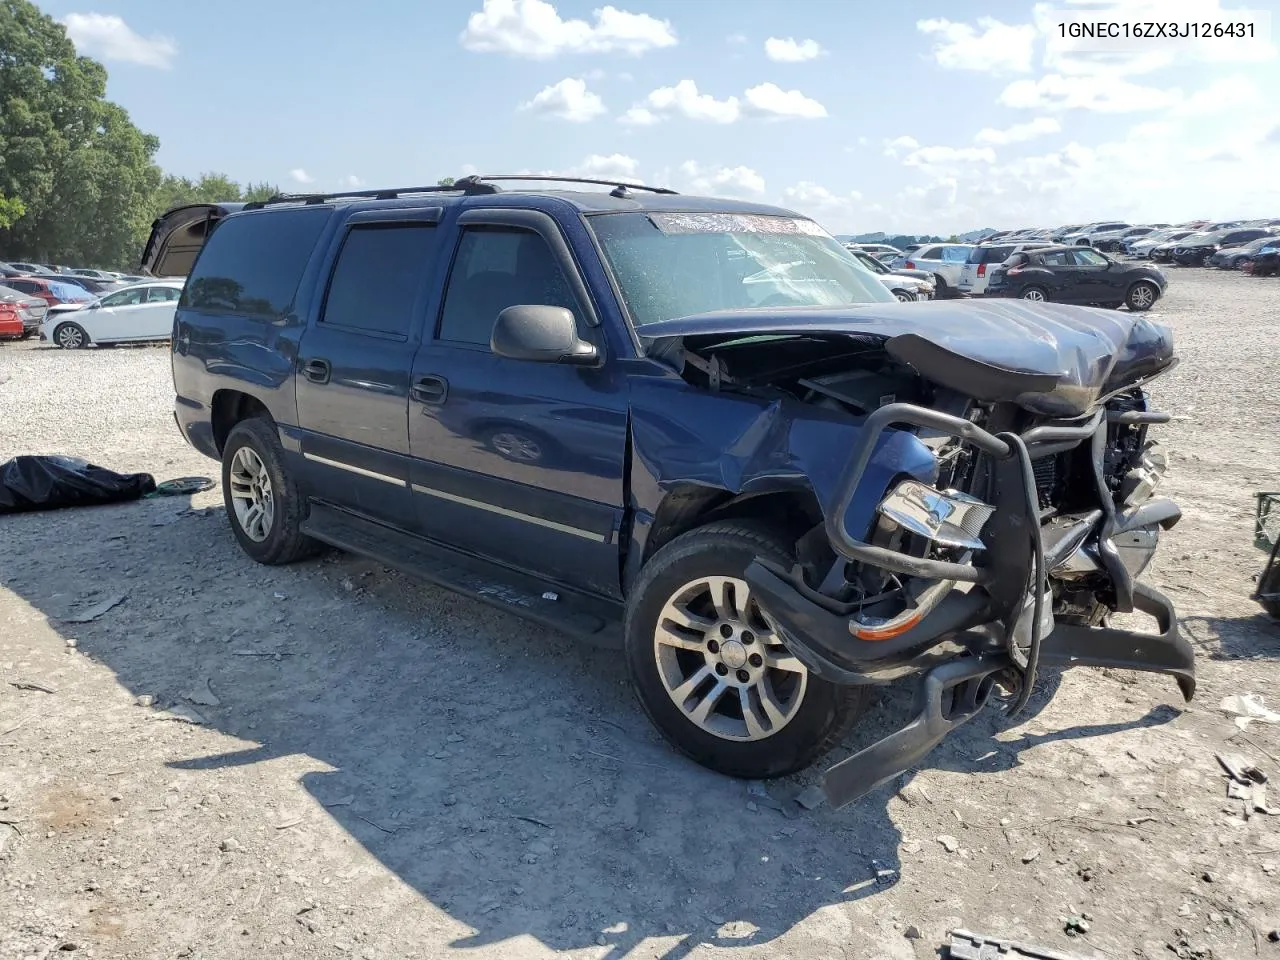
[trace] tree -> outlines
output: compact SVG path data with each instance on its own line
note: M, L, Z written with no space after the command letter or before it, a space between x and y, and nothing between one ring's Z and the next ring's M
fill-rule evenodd
M160 141L138 129L120 106L105 100L106 70L98 61L78 56L63 27L27 0L0 0L0 195L19 202L26 212L0 230L0 256L18 254L39 260L117 265L134 262L149 223L149 201L161 179L153 159Z
M7 229L23 216L25 209L21 201L17 199L6 199L0 195L0 229Z
M437 180L437 185L443 187L453 186L455 182L455 179L451 177L445 177Z
M195 203L238 202L262 201L280 193L279 188L266 182L256 183L251 182L243 186L222 173L206 172L194 181L188 178L169 175L163 177L150 202L149 210L151 219L175 207Z

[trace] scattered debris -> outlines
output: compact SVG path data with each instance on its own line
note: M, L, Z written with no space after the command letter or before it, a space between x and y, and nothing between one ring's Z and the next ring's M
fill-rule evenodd
M952 960L1028 960L1080 960L1077 957L1043 947L995 938L961 929L951 931L947 956Z
M203 725L207 722L200 714L193 709L182 704L176 704L167 711L159 711L150 715L148 719L154 721L177 721L195 725Z
M1247 784L1252 782L1261 783L1267 783L1267 776L1251 761L1239 754L1215 754L1216 758L1225 770L1234 780Z
M285 830L301 824L304 818L298 817L275 825L275 829L279 831Z
M198 705L211 706L217 706L221 704L220 700L213 692L208 677L198 681L191 690L183 694L184 698Z
M341 798L322 804L327 808L343 806L349 806L355 801L354 793Z
M540 826L549 829L554 829L553 825L545 821L531 816L521 815L514 815L513 819L519 820ZM448 804L448 798L446 798L446 804ZM456 797L454 801L456 804Z
M287 599L286 594L277 591L273 593L274 599L279 600L283 600Z
M818 786L810 786L796 796L795 800L802 807L807 810L814 810L825 804L826 800L825 794Z
M1072 916L1062 918L1063 924L1063 929L1067 936L1074 936L1086 934L1090 931L1091 925L1089 921L1083 917Z
M66 639L65 644L68 649L73 649L77 648L78 644L78 640L73 637Z
M127 597L127 593L117 593L76 613L53 618L65 623L80 624L94 621L124 601ZM75 646L73 640L68 640L68 646Z
M243 852L244 848L242 844L234 837L229 837L221 841L219 845L220 852Z
M944 834L940 835L936 838L937 842L941 844L948 853L956 853L960 847L958 840L953 836Z
M136 706L148 708L153 707L157 699L152 695L144 694L136 697L134 702Z
M1274 724L1280 723L1280 714L1266 708L1262 697L1256 693L1230 695L1221 701L1220 708L1223 712L1234 715L1236 726L1243 730L1253 721Z
M922 938L922 933L919 927L913 924L908 926L905 930L903 935L907 939L914 940L918 940Z
M9 685L19 690L28 691L40 692L48 694L55 694L56 691L37 683L25 681L8 681Z
M542 594L542 599L550 601L557 601L559 598L558 594L552 591L547 591Z
M1023 864L1029 864L1038 859L1041 853L1040 849L1037 848L1029 851L1023 854L1021 859Z

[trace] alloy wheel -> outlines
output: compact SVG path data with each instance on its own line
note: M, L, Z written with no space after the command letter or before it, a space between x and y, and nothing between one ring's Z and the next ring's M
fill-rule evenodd
M265 464L256 452L247 445L238 449L234 455L230 470L230 493L235 514L240 527L251 540L258 542L265 541L271 531L274 518L274 503L271 479Z
M773 627L753 599L746 581L732 577L710 576L690 581L674 592L661 611L654 633L654 654L662 684L671 699L689 721L710 734L732 741L760 741L778 733L796 714L805 696L808 670L785 648Z
M1045 299L1043 292L1037 288L1032 288L1023 292L1022 299L1035 302L1043 302Z
M84 336L80 329L74 325L69 324L58 329L57 334L57 339L59 346L65 349L77 349L83 346L84 340Z
M1139 284L1133 290L1130 295L1130 303L1134 306L1140 309L1146 309L1153 305L1155 301L1155 293L1151 286L1147 284Z

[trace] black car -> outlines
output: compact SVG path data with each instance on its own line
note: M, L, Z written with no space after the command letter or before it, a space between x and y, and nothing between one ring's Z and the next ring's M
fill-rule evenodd
M1243 264L1242 269L1254 276L1274 276L1280 273L1280 240L1274 245L1265 247Z
M1243 264L1268 245L1274 245L1280 241L1280 237L1269 235L1239 245L1225 246L1205 260L1205 265L1230 270L1240 270Z
M986 290L987 296L1021 298L1025 300L1094 305L1116 308L1125 305L1136 311L1148 310L1163 294L1168 281L1158 268L1142 264L1118 263L1090 248L1071 245L1015 253L992 272Z
M1185 266L1202 266L1208 258L1224 247L1236 246L1257 239L1271 235L1271 230L1263 228L1232 228L1187 239L1172 250L1172 261Z
M1145 317L1060 305L948 302L900 303L816 223L783 209L624 184L564 190L505 188L512 177L467 177L445 186L183 207L156 220L142 263L154 275L189 274L174 320L172 362L177 426L197 450L221 462L226 517L245 554L264 565L302 560L322 542L373 557L487 602L620 647L645 710L672 744L702 764L740 778L778 777L814 762L869 708L868 685L908 676L921 696L915 720L828 771L827 799L841 806L918 763L949 730L980 712L997 686L1024 701L1035 688L1036 664L1131 666L1173 675L1188 698L1194 689L1194 655L1170 603L1138 580L1179 508L1150 492L1163 468L1148 452L1147 428L1166 419L1151 408L1142 384L1175 363L1171 331ZM1098 626L1110 612L1139 610L1158 617L1161 636Z

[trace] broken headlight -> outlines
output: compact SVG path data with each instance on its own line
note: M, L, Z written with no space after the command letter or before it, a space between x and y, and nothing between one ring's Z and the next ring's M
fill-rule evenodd
M941 546L973 550L984 549L979 536L984 525L994 512L995 508L965 493L953 490L941 491L914 480L905 480L898 484L884 499L878 507L879 514L908 531Z

